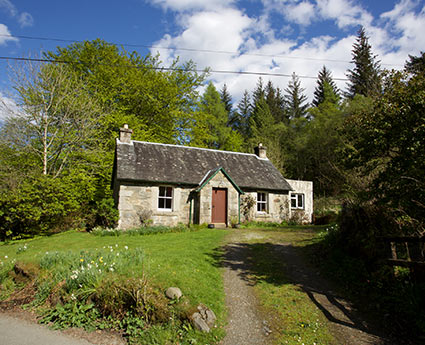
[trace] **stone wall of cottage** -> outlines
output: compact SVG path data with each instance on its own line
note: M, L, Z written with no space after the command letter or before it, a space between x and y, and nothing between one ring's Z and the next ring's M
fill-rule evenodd
M118 197L119 220L118 229L129 229L141 226L140 216L144 215L149 217L154 225L176 226L180 223L187 224L189 223L190 204L189 199L189 195L192 189L181 187L173 187L173 199L171 211L158 209L158 204L159 186L141 185L129 185L121 184L119 188ZM193 209L192 211L192 219L193 217Z
M294 180L286 179L291 186L293 190L289 194L304 194L304 209L290 209L290 219L298 222L305 223L312 223L313 207L313 182L311 181Z
M202 189L199 193L199 224L207 223L211 223L212 211L212 188L227 188L227 203L228 207L227 212L227 225L230 225L232 221L238 222L238 192L226 176L220 170Z
M248 219L244 216L241 210L241 221L252 220L250 221L273 222L281 222L289 219L289 201L288 194L284 194L268 192L260 191L266 193L267 197L267 212L257 212L257 198L258 192L249 191L251 192L246 192L242 197L242 210L244 202L248 195L252 197L255 202L249 213Z

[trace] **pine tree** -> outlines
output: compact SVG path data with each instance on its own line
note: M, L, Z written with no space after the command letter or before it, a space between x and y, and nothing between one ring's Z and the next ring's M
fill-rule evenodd
M221 100L224 105L225 108L229 115L231 114L232 110L232 98L229 92L228 91L227 86L228 85L224 84L220 92L220 96Z
M249 130L249 119L251 115L252 111L252 107L250 101L250 96L247 90L245 90L242 99L238 102L237 110L233 112L233 120L231 124L231 127L239 132L242 136L247 137Z
M305 89L301 87L300 81L297 75L294 72L292 75L292 80L289 81L288 86L285 90L286 94L284 96L286 104L287 115L289 119L300 118L306 116L308 107L310 106L306 102L308 97L304 93Z
M409 55L409 59L407 62L406 60L405 69L408 73L415 74L424 74L425 72L425 52L420 52L420 56L416 57L416 56Z
M251 102L252 108L254 108L257 102L264 98L265 98L265 89L263 83L263 81L261 77L259 77L256 87L252 93L252 104Z
M331 87L333 92L336 97L335 102L338 103L339 101L339 90L334 82L332 78L331 71L326 68L326 66L322 66L324 67L318 73L317 85L314 92L314 98L312 104L312 105L316 107L320 105L325 99L325 84L327 84Z
M377 56L372 54L371 46L368 42L369 39L366 35L364 28L362 26L358 32L358 36L356 42L353 46L352 53L352 61L355 65L353 69L348 71L347 76L349 80L347 96L352 99L357 94L365 96L371 96L380 92L381 88L380 67L379 61L375 61Z
M265 98L268 105L270 109L270 111L274 118L276 123L282 122L286 123L285 112L285 101L279 88L275 88L272 82L270 80L265 87Z

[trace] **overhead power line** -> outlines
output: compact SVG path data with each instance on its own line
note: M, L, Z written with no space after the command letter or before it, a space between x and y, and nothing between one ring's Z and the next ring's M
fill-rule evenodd
M189 72L192 71L202 73L206 70L198 69L192 69L186 70L182 68L172 67L165 67L145 66L141 67L137 66L127 65L107 64L103 63L96 63L93 65L100 65L113 67L128 68L134 68L138 69L143 68L155 70L172 71L185 71ZM288 77L292 77L292 74L288 74L267 72L241 71L217 70L207 69L208 73L227 74L252 75L265 76ZM54 60L38 58L11 57L4 56L0 56L0 60L25 61L52 63L75 64L80 64L87 65L86 63L78 61ZM317 76L307 76L297 75L298 78L303 79L317 79ZM333 80L340 81L348 81L348 78L332 78Z
M279 58L297 60L320 61L342 63L352 63L352 61L343 60L335 59L317 58L311 57L293 56L283 55L267 54L255 53L242 53L235 51L216 50L208 49L187 48L179 47L167 47L147 45L139 44L121 43L107 42L107 43L116 45L120 46L136 48L159 49L167 50L184 51L192 52L209 53L219 54L234 55L239 54L247 56L255 56L262 57ZM34 36L12 35L4 34L0 34L0 37L4 37L24 39L33 40L48 41L52 41L66 43L84 43L84 41L78 40L65 39L57 38ZM387 64L383 63L380 65L395 66L403 66L396 64Z

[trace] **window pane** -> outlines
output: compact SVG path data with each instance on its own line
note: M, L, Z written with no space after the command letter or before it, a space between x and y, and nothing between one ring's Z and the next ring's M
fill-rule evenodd
M303 208L303 194L299 194L298 197L298 206L299 208Z
M165 208L165 200L163 198L159 198L158 203L158 208Z
M291 197L291 206L292 208L296 208L297 206L297 199L292 196Z
M172 197L172 187L166 187L166 196L168 197Z
M165 191L166 187L159 187L159 194L160 198L161 196L165 196Z
M167 209L171 209L172 199L165 199L165 204Z

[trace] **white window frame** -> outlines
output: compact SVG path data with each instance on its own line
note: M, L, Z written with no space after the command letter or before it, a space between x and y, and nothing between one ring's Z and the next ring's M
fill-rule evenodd
M158 191L158 201L157 208L160 212L161 211L171 212L173 208L174 188L170 186L159 186ZM166 192L169 187L171 190L171 196L167 196L167 194ZM160 207L160 200L164 200L164 205L165 207ZM167 200L171 200L170 204L170 208L166 207L167 202ZM161 189L164 188L165 188L165 195L161 195Z
M268 193L264 192L257 192L256 204L257 208L257 213L267 213L268 211ZM264 195L264 199L266 200L259 200L259 196L260 194ZM264 205L264 210L259 210L259 205Z
M291 197L290 199L291 205L291 209L304 209L305 207L305 195L302 193L291 193ZM295 206L293 206L293 201L295 201ZM301 204L300 201L300 196L301 198Z

